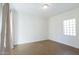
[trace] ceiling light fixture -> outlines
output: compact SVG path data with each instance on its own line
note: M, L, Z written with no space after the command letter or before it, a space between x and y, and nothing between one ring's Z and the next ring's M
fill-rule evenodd
M47 9L48 8L48 4L44 4L43 7L43 9Z

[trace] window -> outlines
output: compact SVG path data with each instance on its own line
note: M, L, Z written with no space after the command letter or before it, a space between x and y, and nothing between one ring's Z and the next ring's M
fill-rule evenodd
M64 20L64 24L63 22L64 26L64 35L67 35L76 36L76 19L70 19L68 20Z

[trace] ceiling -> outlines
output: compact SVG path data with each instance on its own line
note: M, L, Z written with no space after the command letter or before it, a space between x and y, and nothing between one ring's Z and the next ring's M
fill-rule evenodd
M21 13L22 12L23 13L30 14L38 16L46 17L50 17L56 15L60 13L62 13L69 10L79 7L79 4L77 3L49 3L48 6L49 6L48 9L44 9L41 7L45 4L39 3L13 3L12 5L11 3L11 8L15 10L16 11Z

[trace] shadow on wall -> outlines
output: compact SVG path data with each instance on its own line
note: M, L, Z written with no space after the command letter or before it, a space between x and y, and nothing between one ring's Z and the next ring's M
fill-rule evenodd
M1 30L2 18L2 4L0 2L0 42L1 40Z

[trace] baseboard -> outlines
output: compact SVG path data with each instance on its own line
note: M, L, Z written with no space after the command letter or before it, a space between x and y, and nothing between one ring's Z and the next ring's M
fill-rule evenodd
M43 41L48 40L50 39L40 39L42 40L37 40L29 42L19 43L21 44L15 44L14 47L17 45L27 44L32 43Z
M72 46L68 44L61 42L50 39L49 40L59 43L60 44L61 44L72 47L78 49L79 49L78 47Z

